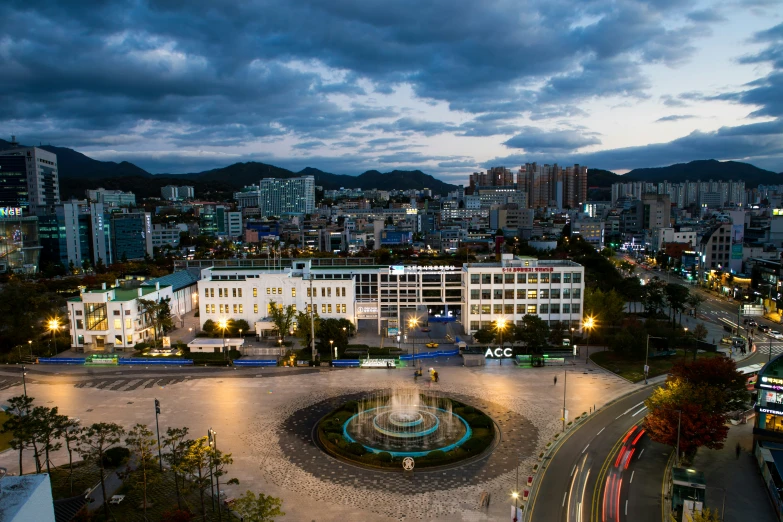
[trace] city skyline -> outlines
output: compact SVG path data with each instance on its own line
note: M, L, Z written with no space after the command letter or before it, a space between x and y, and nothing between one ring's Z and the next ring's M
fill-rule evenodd
M778 172L783 170L783 124L780 103L783 27L776 2L749 0L730 2L701 2L686 8L673 2L639 3L550 3L433 4L423 11L418 4L369 5L349 2L317 6L296 2L243 5L220 10L118 3L99 7L10 5L1 24L0 59L6 86L0 118L2 133L30 145L41 142L75 148L98 160L130 161L154 173L194 172L242 161L260 161L295 170L308 166L343 174L417 168L452 183L464 183L471 172L501 165L515 169L528 162L588 165L620 172L699 159L739 160ZM105 19L119 21L107 28Z

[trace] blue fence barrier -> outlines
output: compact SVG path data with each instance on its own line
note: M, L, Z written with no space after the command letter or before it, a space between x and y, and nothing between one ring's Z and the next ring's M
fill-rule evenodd
M266 360L245 360L239 359L233 361L234 366L259 367L274 367L278 364L276 359Z
M153 358L122 358L118 361L120 365L170 365L174 366L179 365L193 365L193 360L189 359L175 359Z
M332 365L335 367L360 367L361 361L357 359L355 360L338 360L332 360Z
M438 357L450 357L459 355L459 349L449 350L450 351L441 350L430 352L416 353L414 358L414 355L401 355L399 358L400 360L407 361L415 359L428 359Z
M435 317L431 316L427 318L428 322L438 323L455 322L456 322L456 317L451 316L443 317Z
M85 358L38 358L38 363L43 364L85 364Z

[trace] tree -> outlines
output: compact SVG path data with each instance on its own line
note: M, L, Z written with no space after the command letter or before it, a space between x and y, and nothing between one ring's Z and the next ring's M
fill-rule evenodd
M179 470L181 470L183 464L184 456L191 441L187 439L189 432L189 428L185 427L179 428L168 427L163 441L163 445L168 451L163 457L174 473L175 485L175 489L178 507L182 508L181 502L180 475ZM184 484L184 475L182 479Z
M694 317L696 317L698 309L705 300L702 296L694 292L689 295L687 302L688 306L690 306L694 313Z
M642 298L642 302L646 312L651 315L657 315L659 311L663 308L665 301L664 287L667 285L657 277L652 277L644 287L644 294Z
M286 514L281 510L282 504L282 500L276 497L266 495L262 493L255 495L252 491L248 491L236 499L233 508L246 522L274 522L275 518Z
M240 330L245 334L250 331L250 325L246 320L242 319L230 320L230 329L231 335L238 335Z
M282 305L278 305L275 301L269 301L270 317L277 333L278 337L284 338L291 329L293 324L296 313L294 306L290 305L283 307Z
M670 309L670 314L672 318L672 324L675 324L677 313L680 313L684 310L689 297L689 290L685 286L678 284L667 284L664 288L666 299Z
M51 463L49 456L50 452L58 451L62 447L62 443L58 441L63 435L62 425L59 421L58 407L50 408L39 406L33 409L31 413L34 427L33 438L37 446L37 451L43 451L45 458L45 464L47 469L47 473L51 473L50 465Z
M211 319L207 319L204 323L202 327L202 330L207 333L210 334L214 332L216 327L216 323Z
M615 327L620 325L625 315L624 311L625 307L625 299L618 293L614 290L603 292L599 288L593 289L588 288L585 292L584 304L584 308L586 315L595 317L600 319L602 325Z
M55 421L62 434L62 438L65 440L66 448L68 452L69 460L69 480L71 488L71 492L73 495L73 449L75 449L75 445L78 441L82 428L81 428L78 420L70 418L64 415L58 415Z
M310 314L302 311L297 313L296 322L295 336L299 338L303 346L311 347L311 318ZM317 332L320 326L321 320L317 312L313 312L314 330Z
M698 324L697 324L693 331L694 336L698 339L700 340L704 340L708 334L708 331L704 324L700 323Z
M677 364L670 370L670 379L680 379L695 386L705 386L710 388L711 400L715 402L714 409L719 413L727 413L743 409L751 396L746 387L746 378L737 371L735 361L725 357L714 357L701 359L689 364L681 362Z
M19 451L19 475L23 475L23 453L25 449L33 446L33 433L32 418L30 414L34 400L33 398L26 395L20 395L9 399L9 406L6 412L11 416L4 422L1 433L10 433L13 437L9 444L14 449Z
M350 332L349 328L351 323L343 319L340 320L331 318L328 319L321 319L318 324L318 328L316 331L316 335L319 341L319 349L323 351L328 351L331 347L330 340L334 341L333 345L343 349L347 346Z
M202 518L206 519L206 512L204 499L204 495L206 488L210 487L210 449L207 442L208 438L205 436L197 439L188 441L188 445L184 452L180 466L175 471L183 476L190 475L191 479L190 483L190 487L196 489L199 493Z
M128 433L126 439L126 443L132 454L136 457L137 471L138 478L137 485L142 491L144 516L147 517L147 489L150 482L151 475L158 460L155 454L156 440L152 431L145 425L137 423Z
M491 343L495 336L495 332L489 328L483 327L476 331L473 336L476 341L481 344L487 344Z
M546 348L549 334L549 328L544 320L536 315L527 314L523 316L522 324L518 329L517 337L525 343L528 351L541 352Z
M162 333L173 327L173 322L171 318L170 304L170 298L161 299L158 301L139 298L138 302L142 308L142 312L146 318L147 323L151 325L153 329L154 342L156 346L159 331Z
M105 518L109 519L109 514L105 486L104 454L110 448L118 444L124 432L123 427L115 423L102 423L95 423L84 429L80 436L78 450L83 460L95 463L99 468L99 475L102 494Z

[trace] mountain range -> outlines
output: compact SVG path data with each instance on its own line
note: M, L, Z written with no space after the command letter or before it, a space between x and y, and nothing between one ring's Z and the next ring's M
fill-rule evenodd
M314 176L316 184L327 190L346 188L375 188L381 190L430 188L435 194L444 194L457 188L419 170L409 171L396 170L384 173L374 170L367 171L358 176L328 173L310 166L298 172L258 162L235 163L226 167L188 174L153 174L129 162L98 161L70 148L42 145L41 148L57 154L62 199L83 197L86 189L101 187L135 192L140 198L160 196L160 187L172 184L192 184L201 198L210 194L223 195L257 183L263 177L286 178L308 175ZM596 168L589 168L588 181L590 188L609 188L612 183L632 181L658 182L663 181L677 182L687 180L744 180L748 189L763 184L783 184L783 175L758 168L750 164L734 161L698 160L664 167L635 169L623 175ZM10 148L10 143L0 139L0 150Z

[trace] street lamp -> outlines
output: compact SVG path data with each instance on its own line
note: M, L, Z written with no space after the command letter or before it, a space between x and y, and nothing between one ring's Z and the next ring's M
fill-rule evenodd
M519 494L517 491L513 491L515 492L512 492L512 498L514 499L515 503L515 509L513 521L516 522L518 521L518 515L517 517L518 509L518 502ZM517 490L518 488L518 470L517 472Z
M500 347L502 348L503 346L502 339L502 335L504 330L507 325L507 322L505 318L499 318L495 320L496 329L499 334Z
M334 358L337 359L338 357L337 352L337 348L335 347L334 346L334 342L333 340L330 340L330 352L333 347L335 348L334 349Z
M592 329L595 325L595 321L592 316L588 316L583 323L583 328L587 329L586 357L586 363L589 364L589 339L590 333Z
M225 334L226 330L228 327L228 320L224 318L220 318L218 322L218 326L222 331L222 351L224 354L224 359L225 357L225 353L226 349L225 344Z
M54 354L57 355L56 338L56 332L59 330L60 326L57 318L55 317L48 321L48 327L52 334L53 341L54 345Z
M408 322L410 336L411 334L413 353L414 366L417 364L416 357L415 337L413 334L415 330L418 326L419 321L418 318L410 318Z
M29 350L30 348L30 353L31 359L33 355L32 348L32 340L28 340Z

